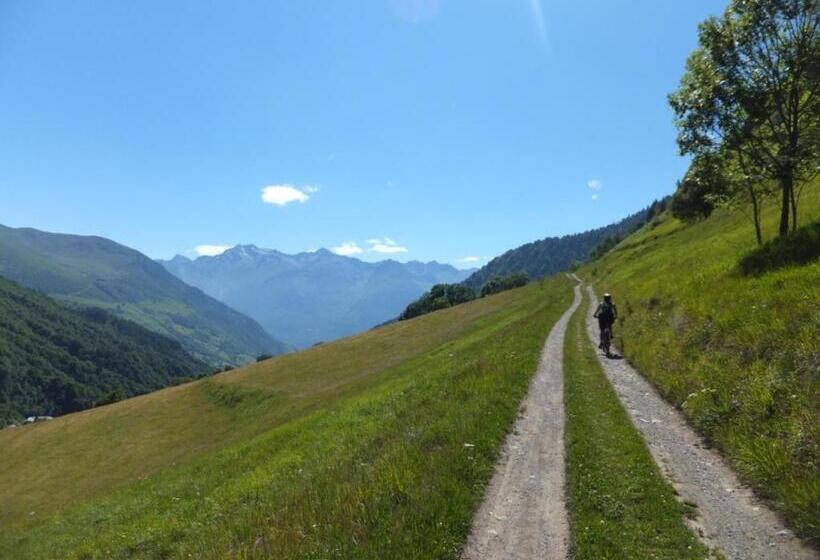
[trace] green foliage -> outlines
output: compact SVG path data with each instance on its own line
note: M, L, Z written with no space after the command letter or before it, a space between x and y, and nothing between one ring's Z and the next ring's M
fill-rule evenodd
M670 208L672 215L677 218L690 223L698 220L707 218L715 208L717 198L725 195L728 189L725 179L723 160L715 154L707 154L694 159L683 179L678 184L676 191L671 199Z
M796 233L786 238L779 237L772 240L743 256L738 265L740 272L745 275L758 275L785 267L805 265L820 258L820 221L798 228Z
M820 389L820 379L817 375L820 352L820 263L815 259L804 264L772 269L755 277L738 274L738 261L756 247L744 217L720 207L707 219L686 227L676 219L665 218L657 228L641 230L594 264L579 270L579 276L614 294L619 303L618 346L672 404L680 407L699 432L728 458L740 475L782 512L799 534L816 541L820 532L820 423L816 397ZM820 192L814 187L803 199L804 219L813 222L820 219ZM780 216L774 207L762 212L762 226L773 232ZM810 241L816 230L808 227L806 251L815 251L818 244Z
M544 335L570 303L569 281L564 277L548 280L543 291L534 286L484 299L257 364L227 374L40 425L0 432L0 446L15 445L15 452L0 457L0 557L29 558L347 558L456 558L484 489L493 473L499 447L516 416L539 358Z
M602 371L585 331L584 324L589 301L585 300L568 325L564 348L564 396L566 411L567 492L570 517L572 559L577 560L597 560L607 558L630 558L701 559L707 556L705 548L683 522L685 507L675 499L674 491L664 479L648 450L642 436L634 426Z
M645 210L646 213L644 221L648 223L660 217L663 212L667 209L671 198L668 196L661 199L654 200ZM634 227L633 231L637 231L638 227Z
M445 309L457 305L471 301L476 297L475 293L471 288L458 284L439 284L432 287L430 291L426 293L417 300L408 305L404 312L400 315L400 320L410 319L419 316L441 309Z
M21 287L0 277L0 425L31 415L48 415L55 416L109 402L164 387L174 378L182 376L198 376L205 371L206 365L194 359L176 342L97 308L80 310L67 308L39 293Z
M590 253L590 256L594 261L607 253L624 239L624 235L620 234L613 234L605 238L597 245L593 249Z
M681 152L697 159L717 154L736 158L746 180L761 183L777 182L781 193L779 235L784 236L797 226L797 204L800 186L817 175L817 155L820 151L820 32L817 22L817 0L732 0L722 17L711 17L700 25L699 46L690 56L679 89L668 98L677 116L678 142Z
M481 288L480 297L484 297L502 292L508 290L524 286L529 282L529 278L526 272L519 272L503 277L496 277L488 282Z
M108 404L112 404L118 402L127 398L128 396L122 389L118 388L104 395L99 399L95 402L94 406L103 406Z

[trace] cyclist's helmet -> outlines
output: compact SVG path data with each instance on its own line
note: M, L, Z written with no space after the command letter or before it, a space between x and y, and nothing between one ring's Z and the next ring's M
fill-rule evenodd
M604 301L609 302L611 302L612 297L610 293L605 293L603 297L604 297Z

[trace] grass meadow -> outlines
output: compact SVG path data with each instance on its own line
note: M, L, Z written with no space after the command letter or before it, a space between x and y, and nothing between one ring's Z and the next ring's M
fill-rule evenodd
M578 274L594 283L598 292L612 291L621 315L615 329L616 341L627 357L652 382L666 398L682 410L695 427L730 460L737 472L777 508L800 535L820 546L820 292L820 262L816 258L792 265L786 264L750 275L744 274L738 263L756 250L751 222L741 214L720 210L704 221L690 226L667 216L625 240L604 258L582 268ZM820 219L820 190L816 184L802 196L800 221L807 225ZM764 213L764 232L771 238L776 230L776 208L772 202ZM816 248L804 248L794 254L816 253ZM764 261L778 262L769 255Z
M0 432L0 557L27 558L455 558L493 469L500 443L511 425L535 368L546 334L571 301L570 281L560 277L519 289L202 380L41 424Z

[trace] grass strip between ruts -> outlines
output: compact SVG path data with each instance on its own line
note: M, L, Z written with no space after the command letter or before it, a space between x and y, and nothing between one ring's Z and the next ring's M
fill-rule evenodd
M586 335L583 321L589 308L587 299L575 314L568 325L564 348L567 472L567 495L571 532L571 553L574 560L599 560L631 558L680 560L709 558L709 551L683 523L688 507L678 502L671 486L663 479L640 434L633 425L597 361L595 352Z

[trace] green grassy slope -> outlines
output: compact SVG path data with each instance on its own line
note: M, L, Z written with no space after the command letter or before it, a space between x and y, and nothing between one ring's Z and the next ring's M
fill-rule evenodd
M787 516L788 521L802 535L817 543L820 538L820 404L818 396L820 389L820 262L777 269L755 277L741 276L736 265L741 257L755 247L751 223L741 215L720 211L707 220L689 227L668 216L657 227L647 226L623 242L606 257L581 269L578 274L594 283L599 291L612 291L622 316L615 334L628 359L648 377L668 400L680 407L698 430L728 457L738 472ZM816 187L802 196L801 222L805 224L820 219L820 194ZM765 215L764 229L771 235L777 227L773 204Z
M130 396L162 388L181 378L197 377L205 373L209 367L194 359L175 341L99 310L77 310L64 307L41 293L26 289L0 277L0 427L29 415L58 415L91 407L108 393L118 390Z
M317 558L454 558L469 529L472 513L493 470L498 447L527 388L548 330L572 300L569 280L559 278L386 327L299 353L282 356L235 371L46 423L0 433L0 557L30 558L233 557Z
M100 237L49 233L27 228L10 228L0 225L0 274L26 287L41 291L62 301L85 307L91 306L102 307L123 318L134 321L149 329L177 340L196 357L213 365L246 363L262 353L277 354L287 350L285 345L273 339L256 322L179 280L162 267L137 251Z

